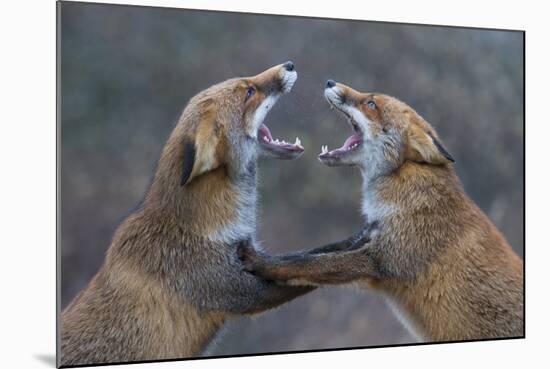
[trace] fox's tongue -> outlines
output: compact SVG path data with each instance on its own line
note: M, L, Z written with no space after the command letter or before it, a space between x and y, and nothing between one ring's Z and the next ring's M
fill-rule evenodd
M271 142L273 139L270 131L268 127L264 124L262 124L259 129L258 134L260 139L262 139L265 137L267 137L269 142Z
M363 142L362 138L360 134L354 134L346 139L343 145L339 148L329 151L327 146L322 146L320 156L321 158L335 155L339 155L347 152L353 149L359 145Z
M263 123L258 130L258 139L263 145L267 145L273 148L275 147L281 149L296 151L302 152L304 150L298 137L297 136L294 144L285 142L287 141L276 139L274 140L268 127Z
M362 141L361 137L359 135L355 134L347 138L343 145L340 149L347 149L351 147L356 143L358 143Z

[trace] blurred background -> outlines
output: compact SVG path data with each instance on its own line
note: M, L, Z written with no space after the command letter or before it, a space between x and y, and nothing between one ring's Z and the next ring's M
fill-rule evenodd
M519 255L523 256L524 163L523 150L523 33L380 23L75 3L61 4L61 296L63 309L99 269L115 228L141 200L150 182L164 143L188 100L199 91L228 78L253 75L289 59L295 62L299 77L292 93L282 98L265 120L276 137L292 141L298 135L307 151L298 161L261 161L260 166L261 220L258 234L268 252L277 253L313 247L348 237L362 225L359 211L361 178L357 169L324 167L316 158L323 143L333 148L340 146L351 131L342 117L330 110L321 93L328 77L364 91L374 91L393 95L408 103L433 125L456 160L455 167L469 195L483 209L504 234ZM229 324L206 355L221 355L379 345L415 342L392 314L379 294L354 291L349 288L323 288L258 317L237 319Z

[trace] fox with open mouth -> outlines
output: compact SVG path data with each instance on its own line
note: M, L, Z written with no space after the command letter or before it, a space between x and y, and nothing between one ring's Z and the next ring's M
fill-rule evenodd
M359 168L363 177L362 212L367 224L361 242L315 254L309 252L269 257L243 245L238 249L245 269L261 277L288 285L353 284L361 288L378 290L386 296L391 307L409 330L422 341L447 341L522 336L524 332L523 307L523 263L496 227L467 195L453 168L454 159L444 146L432 126L408 105L395 98L380 93L361 93L346 85L329 80L323 93L331 106L347 118L354 132L340 148L330 150L324 145L318 159L328 166L352 165Z
M274 138L264 121L267 114L280 97L290 92L298 76L293 62L285 62L252 77L236 78L217 84L199 93L189 101L162 152L154 179L139 209L122 222L116 231L102 267L85 289L78 294L62 313L60 334L61 366L182 358L200 354L227 320L237 315L258 313L280 305L310 291L312 287L282 286L244 272L238 259L236 243L244 242L251 247L259 247L256 241L257 178L257 159L261 154L280 159L296 159L304 150L298 137L293 144Z

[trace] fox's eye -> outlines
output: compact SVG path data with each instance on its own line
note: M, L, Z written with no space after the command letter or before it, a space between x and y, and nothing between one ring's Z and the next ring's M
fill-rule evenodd
M247 91L246 98L247 99L254 95L255 91L256 90L252 87L249 87Z
M371 109L376 109L377 107L376 103L373 101L371 100L367 102L367 106Z

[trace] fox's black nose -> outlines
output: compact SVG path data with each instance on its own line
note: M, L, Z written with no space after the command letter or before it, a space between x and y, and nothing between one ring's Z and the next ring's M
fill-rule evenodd
M335 86L336 84L336 82L334 80L330 79L328 80L327 80L326 84L326 88L331 88Z
M283 64L283 66L286 70L290 72L291 71L293 71L295 67L294 68L294 63L291 61L287 61L287 62Z

